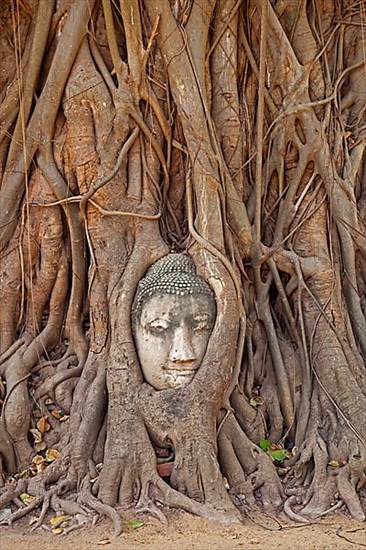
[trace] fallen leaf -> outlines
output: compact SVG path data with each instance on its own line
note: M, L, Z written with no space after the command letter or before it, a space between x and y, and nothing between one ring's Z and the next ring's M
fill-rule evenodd
M45 454L45 459L47 462L51 462L57 459L60 453L55 449L48 449Z
M64 530L63 528L57 527L59 528L54 528L51 530L54 535L58 535L62 533Z
M42 433L49 431L51 427L48 421L47 416L43 416L38 420L37 425L38 430Z
M60 516L55 516L50 519L50 523L53 527L57 528L58 527L64 522L70 520L71 518L70 516L62 515L58 515Z
M18 474L15 474L14 477L16 479L25 478L29 478L30 474L30 473L29 469L25 469L27 470L24 470Z
M133 529L137 529L143 526L144 524L144 522L140 520L131 520L128 522L128 526Z
M37 497L30 495L26 493L21 493L19 496L20 500L27 506L31 505L32 504L36 501L37 501Z
M35 456L32 460L32 464L33 468L35 465L37 473L41 472L42 471L47 467L47 463L45 459L45 458L40 455L35 455Z
M59 419L63 416L62 415L59 411L55 410L53 410L52 409L51 414L54 418Z
M28 431L30 431L34 439L34 443L36 444L41 442L42 440L42 436L41 432L38 429L32 428Z
M69 415L65 415L63 416L59 419L61 423L62 422L63 422L69 419Z
M264 403L262 397L258 396L254 396L256 397L252 397L249 402L252 407L256 408Z
M334 468L339 468L343 466L344 466L343 461L336 460L332 460L328 462L328 465Z
M44 462L44 457L40 455L39 456L38 454L34 456L32 460L32 463L37 465L38 464Z
M35 444L35 449L37 452L44 451L47 447L47 446L46 442L42 441L40 442Z

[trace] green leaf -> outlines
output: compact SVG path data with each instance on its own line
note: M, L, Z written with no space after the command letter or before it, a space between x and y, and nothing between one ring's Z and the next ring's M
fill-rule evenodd
M271 444L272 443L268 440L266 439L259 441L259 447L265 452L266 452Z
M30 495L26 493L21 493L19 496L20 499L26 506L31 505L37 500L37 497Z
M143 526L144 524L144 522L140 520L131 520L128 522L128 526L133 529L137 529Z
M284 449L277 450L279 449L275 450L268 450L268 454L276 461L279 462L283 461L286 457L286 450Z
M262 397L258 396L256 396L251 398L249 403L253 408L257 408L259 406L263 404L263 400Z

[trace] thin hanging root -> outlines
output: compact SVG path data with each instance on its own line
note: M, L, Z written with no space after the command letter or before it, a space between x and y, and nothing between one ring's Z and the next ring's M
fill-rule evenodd
M308 524L312 522L303 517L297 514L291 509L291 505L296 503L296 496L292 495L294 496L291 496L285 501L284 506L284 511L288 517L292 520L296 522Z

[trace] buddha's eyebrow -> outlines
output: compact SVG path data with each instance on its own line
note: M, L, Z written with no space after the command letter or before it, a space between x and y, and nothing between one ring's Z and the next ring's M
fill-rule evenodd
M146 320L147 323L152 323L163 320L164 321L169 321L169 316L168 318L167 314L161 314L155 318Z
M195 315L193 315L193 318L196 320L205 320L210 318L210 315L208 314L203 313L199 313Z

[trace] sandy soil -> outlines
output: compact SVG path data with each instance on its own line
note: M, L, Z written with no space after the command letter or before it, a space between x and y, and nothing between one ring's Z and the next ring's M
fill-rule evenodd
M132 529L126 525L121 536L117 540L111 537L111 525L105 521L100 521L97 525L85 527L66 536L54 535L50 532L41 529L30 533L29 518L16 523L13 527L2 527L0 537L0 550L97 550L103 548L110 550L252 550L275 550L279 549L296 550L354 550L366 547L366 534L365 525L357 523L341 513L335 514L313 525L302 526L289 522L283 515L276 518L259 514L245 519L243 525L232 526L227 528L183 513L170 513L169 524L165 525L150 517L138 518L144 520L144 525L137 529ZM346 537L349 541L340 537Z

